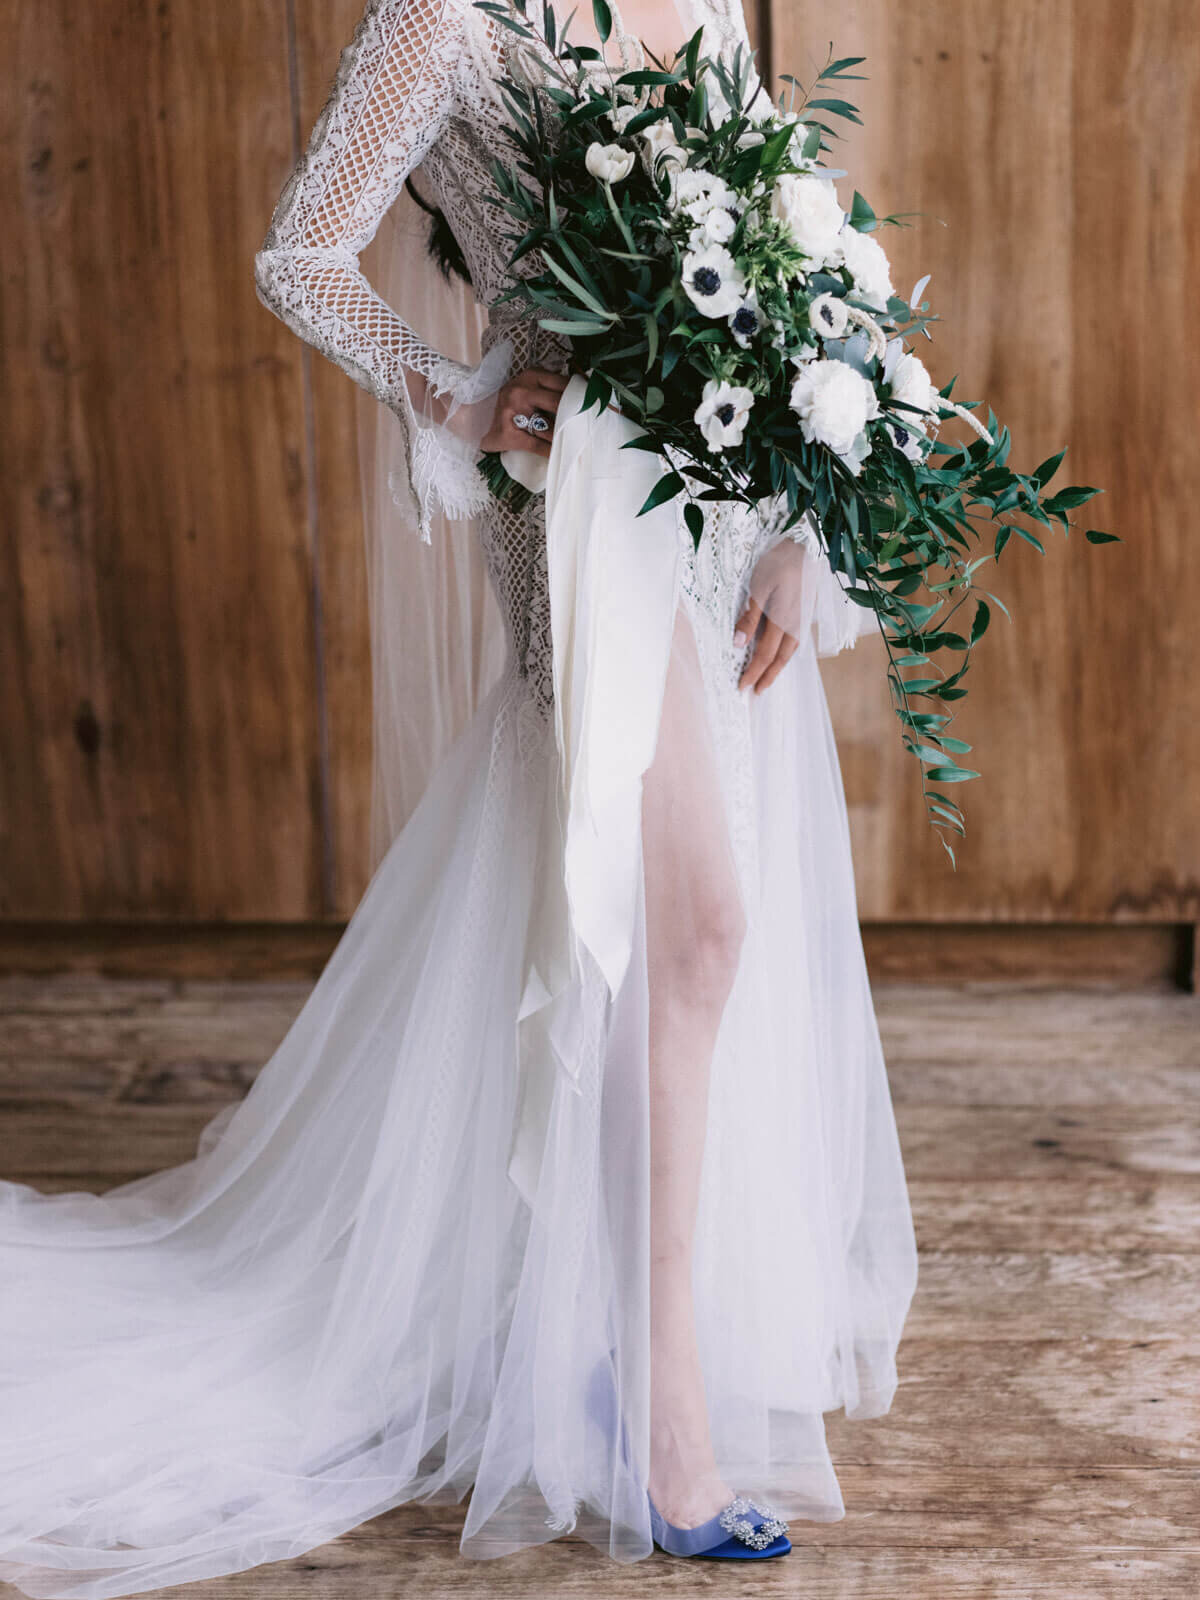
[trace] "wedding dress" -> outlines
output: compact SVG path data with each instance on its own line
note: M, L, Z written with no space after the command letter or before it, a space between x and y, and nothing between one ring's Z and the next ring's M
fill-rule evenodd
M684 749L673 777L725 841L745 917L744 941L713 1057L693 1281L715 1454L725 1480L801 1518L843 1515L822 1413L872 1417L888 1410L917 1265L908 1197L858 932L846 814L816 657L854 642L863 618L807 542L781 539L771 514L715 510L697 550L671 508L634 524L652 458L625 451L620 415L560 411L547 494L517 514L490 501L473 464L490 398L510 371L563 364L562 346L502 303L506 256L484 197L503 113L493 83L506 58L502 30L466 0L372 0L257 262L261 298L389 408L405 452L394 516L429 538L471 518L504 625L504 661L473 686L463 718L416 804L382 812L386 850L356 914L300 1016L244 1100L208 1125L195 1160L96 1197L0 1184L0 1575L32 1595L99 1599L227 1573L306 1551L405 1499L470 1497L463 1553L496 1556L574 1529L622 1561L648 1555L647 973L644 865L663 842L641 826L639 784L656 748ZM435 351L371 288L357 261L415 167L459 239L489 321L473 368ZM748 592L785 593L771 560L788 571L802 649L763 695L739 694L734 626ZM686 0L680 37L704 24L708 49L732 50L746 35L737 0ZM703 736L679 741L669 721L685 701ZM679 940L704 936L681 906ZM432 548L412 538L412 571Z

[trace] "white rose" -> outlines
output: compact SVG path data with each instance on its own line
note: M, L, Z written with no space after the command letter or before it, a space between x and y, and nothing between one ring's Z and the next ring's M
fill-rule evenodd
M635 155L616 144L602 145L594 141L588 148L585 157L585 164L588 171L594 178L611 184L624 180L633 169Z
M744 432L754 400L752 390L711 379L704 387L701 403L693 418L700 427L710 452L718 452L741 443Z
M829 293L820 294L812 303L809 312L810 325L822 337L834 339L840 338L845 334L849 320L848 310L843 299Z
M936 412L937 390L925 366L916 355L905 351L898 340L890 344L884 368L884 380L890 383L892 398L902 404L915 407L922 412L931 413ZM901 415L899 420L908 426L911 413Z
M847 225L843 231L842 246L845 264L853 277L857 296L879 310L885 310L893 289L890 274L890 264L884 251L874 237Z
M771 214L785 226L798 249L817 266L840 264L842 257L842 231L843 215L832 181L814 176L788 174L777 180L771 198Z
M803 435L807 441L825 444L857 472L862 453L855 446L867 423L879 414L878 400L871 382L845 363L836 360L808 361L800 369L791 389L790 405L799 418Z
M689 252L683 260L683 286L694 304L706 315L713 318L724 318L733 314L743 301L745 290L745 279L735 260L723 246L711 245L700 251Z

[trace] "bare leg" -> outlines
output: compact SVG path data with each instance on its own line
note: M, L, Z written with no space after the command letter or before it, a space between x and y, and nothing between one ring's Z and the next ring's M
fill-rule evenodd
M733 1495L720 1476L713 1450L695 1327L692 1269L693 1242L708 1109L710 1064L719 1024L735 976L744 932L744 920L706 720L694 637L682 611L676 620L657 751L643 787L643 824L649 1005L651 1429L649 1491L660 1513L677 1526L695 1526L716 1514Z

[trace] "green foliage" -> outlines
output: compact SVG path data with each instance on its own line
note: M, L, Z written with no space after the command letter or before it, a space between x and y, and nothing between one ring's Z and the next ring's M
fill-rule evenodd
M1046 492L1062 463L1061 451L1024 476L1009 467L1010 435L989 411L985 436L965 442L938 437L936 419L898 397L868 327L897 354L936 320L921 300L925 279L908 302L893 294L884 313L863 301L849 267L811 261L767 202L781 180L810 174L836 135L833 124L860 121L842 92L862 58L829 59L810 88L787 76L786 105L764 108L750 56L739 48L728 63L704 56L700 31L669 61L626 72L598 67L595 50L575 46L545 6L539 32L523 0L476 0L480 8L527 42L545 67L544 84L508 76L500 85L509 114L510 159L494 164L492 200L511 243L514 279L505 295L568 343L571 370L588 375L587 405L617 403L641 431L632 446L662 455L666 470L642 511L680 497L692 539L705 537L704 502L776 505L788 530L812 513L827 559L853 601L875 612L888 652L887 677L904 745L919 762L928 816L953 860L952 836L963 834L963 812L942 790L978 775L955 759L971 747L947 732L974 652L1001 601L978 585L978 573L1002 554L1013 534L1043 553L1039 529L1071 526L1070 513L1100 492L1087 486ZM736 338L728 318L699 308L684 279L696 223L673 193L672 160L716 179L736 197L725 249L733 258L759 322L751 338ZM852 460L805 436L790 402L799 364L812 358L844 361L873 385L881 414L867 424ZM706 385L732 385L753 395L751 418L740 438L711 449L696 416ZM840 339L818 332L809 313L818 295L841 300L852 321ZM598 144L633 155L629 173L611 182L592 176L586 154ZM888 223L855 191L848 225L873 236ZM653 155L644 130L668 123L675 153ZM608 38L612 17L605 0L592 0L597 32ZM975 408L951 402L952 380L936 403L970 421ZM485 465L492 491L504 494L503 471L495 457ZM1090 543L1112 542L1116 536L1088 530Z

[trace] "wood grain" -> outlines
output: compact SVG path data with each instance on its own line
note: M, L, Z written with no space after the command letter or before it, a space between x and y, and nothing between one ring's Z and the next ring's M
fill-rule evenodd
M1065 481L1101 484L1108 493L1083 515L1127 540L1102 550L1056 539L1044 560L1014 540L994 581L1015 622L999 616L981 650L960 725L985 779L963 790L971 828L955 874L920 822L917 786L893 730L874 647L829 664L826 675L843 755L864 918L1192 919L1200 896L1200 681L1191 666L1200 566L1193 558L1200 473L1188 390L1200 343L1190 306L1197 277L1200 80L1193 6L1168 0L1135 10L1114 0L987 6L925 0L899 7L886 0L778 0L772 11L773 66L810 81L832 39L838 55L866 55L869 82L853 85L867 124L840 147L838 159L880 214L905 213L912 225L886 238L901 293L931 271L930 297L943 318L927 355L939 383L960 373L959 396L988 399L1014 430L1014 462L1029 471L1056 447L1070 445ZM1137 306L1177 331L1167 345L1137 333Z
M222 10L135 2L83 8L55 0L36 8L10 6L0 143L7 261L0 332L6 355L0 418L6 503L0 620L4 712L0 719L0 914L46 916L296 917L314 909L322 849L313 791L318 778L309 561L304 521L296 516L299 349L255 302L252 261L290 145L283 0L253 0Z
M0 188L9 224L0 327L6 357L0 394L0 676L0 919L307 920L348 915L365 882L370 694L352 384L303 347L254 300L251 264L279 188L327 90L360 1L245 0L221 11L121 0L96 8L5 3L5 93L0 98ZM1200 919L1200 678L1191 669L1200 569L1193 556L1200 457L1192 447L1190 376L1200 354L1191 303L1197 274L1200 69L1188 0L1131 9L1113 0L963 6L959 0L763 1L750 19L777 67L809 73L827 47L868 55L864 129L845 145L845 163L879 210L914 214L890 244L901 286L929 270L942 321L931 353L937 374L992 402L1013 427L1019 463L1069 442L1070 477L1107 486L1094 518L1126 536L1123 547L1011 551L995 580L1016 621L996 620L961 721L986 777L966 794L972 828L954 875L924 826L869 642L825 669L845 773L865 920L1184 925Z
M900 1384L889 1414L866 1423L826 1417L847 1516L835 1524L793 1523L794 1555L751 1572L696 1569L659 1555L630 1569L611 1563L576 1535L495 1563L461 1558L462 1505L404 1505L305 1555L207 1585L222 1600L337 1600L412 1591L436 1597L699 1595L941 1600L1193 1596L1200 1567L1200 1410L1195 1379L1200 1352L1200 998L1168 992L1056 992L982 984L961 990L885 985L877 996L921 1253L917 1293L899 1352ZM310 992L307 983L121 981L75 976L0 980L0 1170L48 1189L103 1186L187 1155L201 1123L249 1084Z

